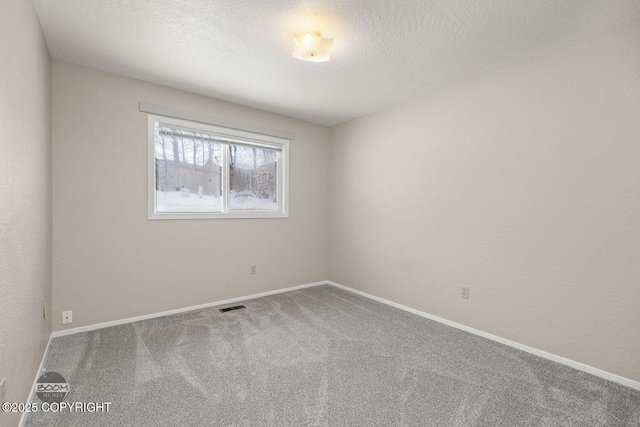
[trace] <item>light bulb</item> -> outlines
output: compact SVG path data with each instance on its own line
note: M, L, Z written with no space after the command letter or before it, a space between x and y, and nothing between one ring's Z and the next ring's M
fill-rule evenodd
M303 36L303 43L308 46L313 45L316 39L313 34L308 33Z

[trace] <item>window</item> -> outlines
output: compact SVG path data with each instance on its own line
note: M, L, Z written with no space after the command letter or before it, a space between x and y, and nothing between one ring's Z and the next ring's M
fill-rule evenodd
M149 115L149 219L241 218L288 217L288 140L272 136L218 126L159 116Z

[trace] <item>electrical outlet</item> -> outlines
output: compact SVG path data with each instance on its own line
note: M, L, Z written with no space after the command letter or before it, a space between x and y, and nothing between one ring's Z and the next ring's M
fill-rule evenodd
M251 266L250 269L250 274L256 274L257 270L255 265L253 266Z
M461 296L461 298L468 299L469 297L469 287L462 287Z
M72 323L72 311L70 310L68 311L63 311L62 314L62 324L68 324Z

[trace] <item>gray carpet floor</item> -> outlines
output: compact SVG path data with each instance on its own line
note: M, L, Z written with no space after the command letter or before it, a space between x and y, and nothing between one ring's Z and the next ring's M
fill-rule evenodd
M640 392L330 286L320 286L242 302L247 308L223 313L215 307L52 339L45 367L64 375L72 388L66 402L112 402L109 413L31 413L26 419L29 426L413 426L640 426Z

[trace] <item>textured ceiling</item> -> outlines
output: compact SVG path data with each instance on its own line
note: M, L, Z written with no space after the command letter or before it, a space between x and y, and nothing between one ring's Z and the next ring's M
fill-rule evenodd
M640 17L640 0L319 0L312 2L275 0L35 0L47 43L53 57L90 67L169 86L325 125L331 125L372 112L514 60L565 44ZM336 37L330 62L320 63L303 62L292 57L293 33L299 31L318 31L325 37Z

